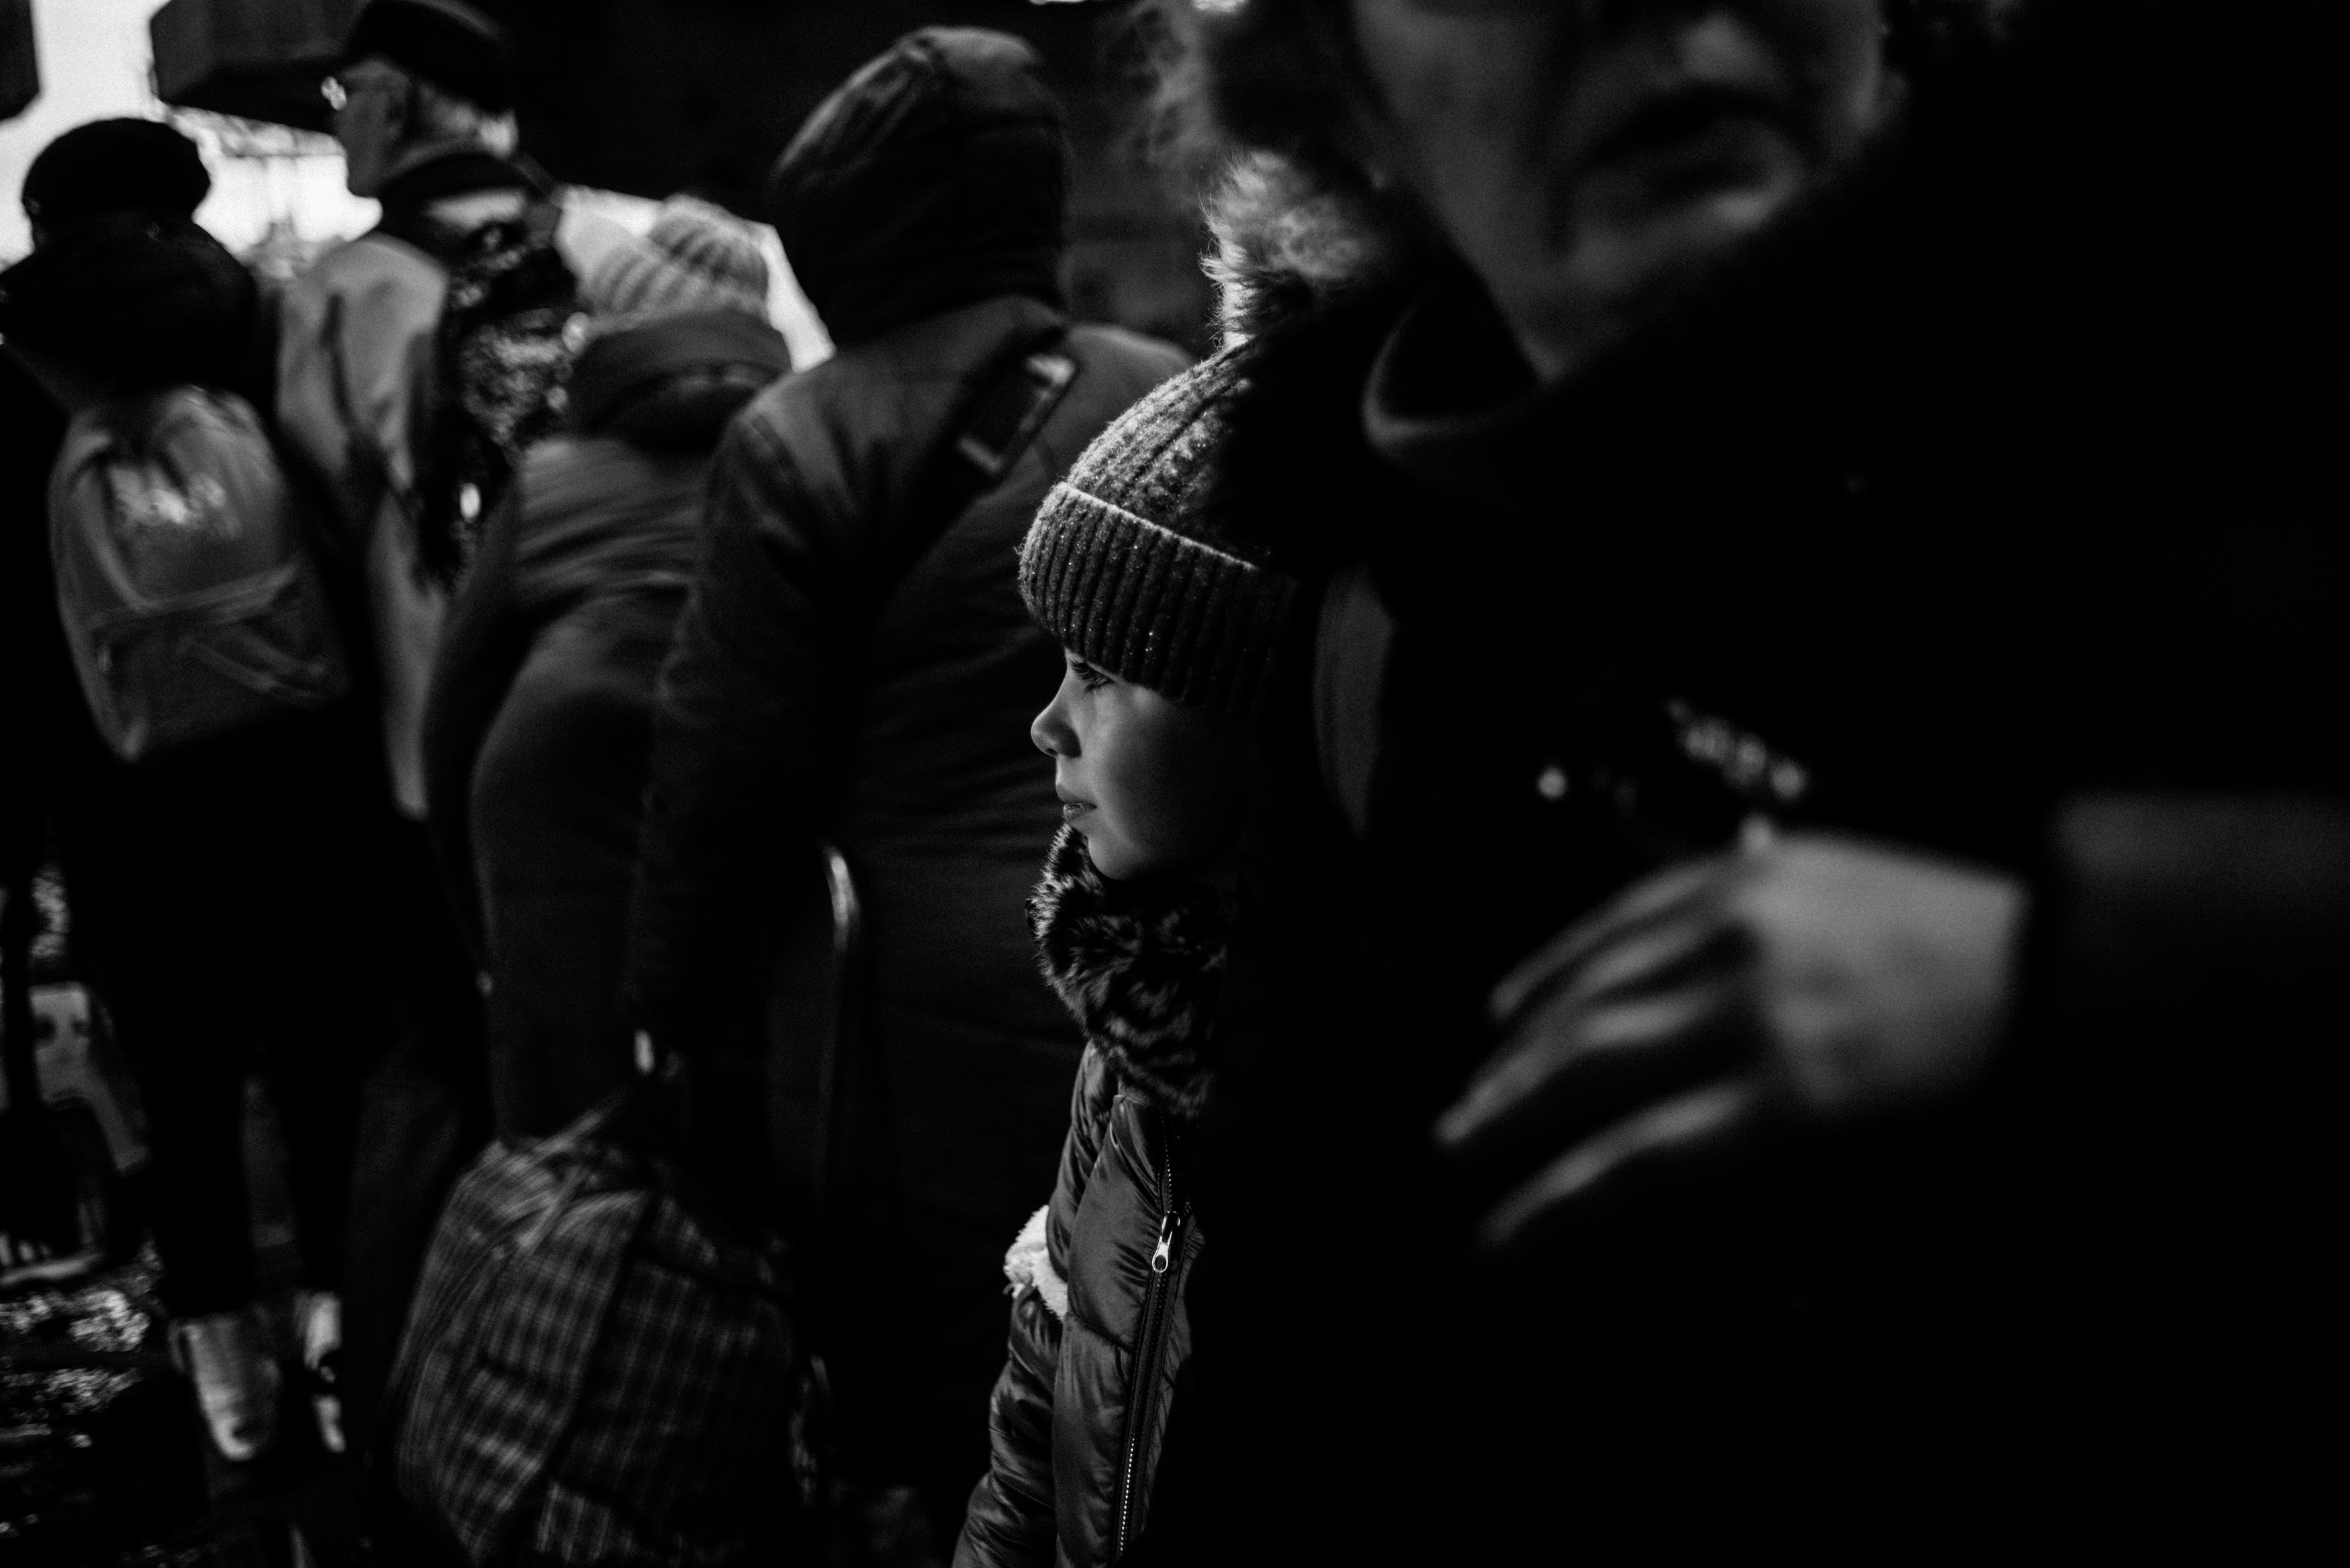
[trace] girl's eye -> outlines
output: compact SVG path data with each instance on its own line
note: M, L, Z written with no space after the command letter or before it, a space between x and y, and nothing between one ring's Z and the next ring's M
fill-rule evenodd
M1072 659L1069 662L1069 668L1087 691L1098 690L1111 683L1112 678L1105 672L1081 659Z

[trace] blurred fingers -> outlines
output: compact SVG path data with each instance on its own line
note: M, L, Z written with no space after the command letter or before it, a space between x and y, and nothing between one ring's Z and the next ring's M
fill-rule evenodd
M1486 1248L1508 1257L1531 1259L1577 1230L1658 1202L1712 1178L1751 1150L1762 1136L1768 1092L1758 1077L1721 1080L1638 1112L1582 1141L1494 1206L1480 1227L1478 1239Z
M1736 862L1721 857L1672 867L1630 888L1614 902L1564 931L1511 971L1492 990L1488 1002L1489 1016L1495 1024L1505 1027L1569 981L1594 953L1659 922L1670 921L1715 897L1715 890L1731 872Z
M1725 980L1579 1006L1546 1008L1474 1079L1460 1101L1439 1119L1435 1133L1440 1149L1463 1165L1495 1165L1539 1158L1641 1106L1677 1092L1720 1067L1737 1047L1734 988Z

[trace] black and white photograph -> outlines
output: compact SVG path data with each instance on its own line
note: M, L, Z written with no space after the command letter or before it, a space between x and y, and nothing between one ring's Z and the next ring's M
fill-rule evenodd
M1240 1568L1243 1564L2289 1563L2348 1550L2336 1445L2349 1319L2340 1062L2350 1051L2350 7L2336 0L0 0L0 1563L8 1568Z

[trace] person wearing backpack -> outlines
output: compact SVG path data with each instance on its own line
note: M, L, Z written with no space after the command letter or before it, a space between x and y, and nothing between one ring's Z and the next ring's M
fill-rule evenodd
M278 414L291 448L325 481L343 546L359 566L382 715L387 771L402 812L421 819L424 810L420 741L426 683L452 577L437 558L446 545L427 535L423 465L431 438L419 418L442 400L432 387L433 341L449 294L451 263L469 235L525 214L546 195L540 177L514 158L510 42L497 24L455 0L370 0L355 20L338 70L325 84L352 193L380 200L384 216L374 230L329 251L286 288L282 313Z
M815 1282L839 1420L843 1475L878 1486L915 1486L942 1549L986 1463L986 1398L1003 1355L1001 1249L1051 1181L1082 1040L1036 979L1019 907L1058 815L1048 771L1024 742L1027 721L1057 676L1058 649L1024 613L1014 553L1038 503L1093 435L1185 361L1172 346L1069 320L1062 291L1066 180L1062 111L1030 47L996 32L946 27L912 33L859 70L816 109L778 161L768 192L787 254L839 352L762 393L729 429L712 469L702 557L659 691L624 998L657 1053L700 1066L759 988L760 935L828 840L844 857L863 894L863 1026L851 1032L839 1078L850 1085L828 1261Z
M458 0L369 0L355 18L336 73L325 84L351 192L382 202L379 227L330 251L287 287L281 314L277 408L288 450L328 494L332 540L348 561L363 607L362 673L376 706L383 769L396 806L376 909L378 934L397 980L393 1044L365 1091L361 1168L355 1174L345 1382L355 1434L373 1438L376 1410L432 1229L449 1185L487 1135L489 1116L476 975L436 870L426 829L421 733L427 686L447 605L469 555L473 529L496 498L476 485L470 511L439 456L463 416L463 388L443 385L464 342L451 341L451 328L485 327L502 352L514 285L520 283L537 397L529 410L504 410L500 433L511 442L551 430L545 395L567 303L570 265L555 248L546 182L515 154L510 40L497 23ZM504 267L457 301L458 283L483 266Z
M11 680L43 683L48 732L9 765L39 770L65 879L76 950L141 1082L152 1152L151 1217L177 1346L215 1446L232 1461L252 1459L274 1440L281 1377L276 1351L258 1315L241 1143L247 1071L266 1070L290 1155L303 1290L296 1328L326 1441L338 1440L331 1377L338 1334L343 1232L359 1079L369 1056L372 970L339 869L367 842L379 790L307 522L252 400L266 394L265 309L255 278L190 216L210 183L192 142L160 123L108 120L70 130L34 161L23 192L36 250L0 277L0 329L11 355L69 416L43 505L8 524L36 531L48 636Z

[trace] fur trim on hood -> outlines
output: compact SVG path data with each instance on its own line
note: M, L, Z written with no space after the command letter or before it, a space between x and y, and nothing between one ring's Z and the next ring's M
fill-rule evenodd
M1111 882L1094 868L1081 835L1066 826L1056 836L1027 909L1044 976L1093 1043L1105 1054L1122 1085L1146 1104L1177 1117L1196 1116L1206 1097L1211 1075L1205 1048L1232 925L1233 901L1226 892L1199 888L1164 888Z

